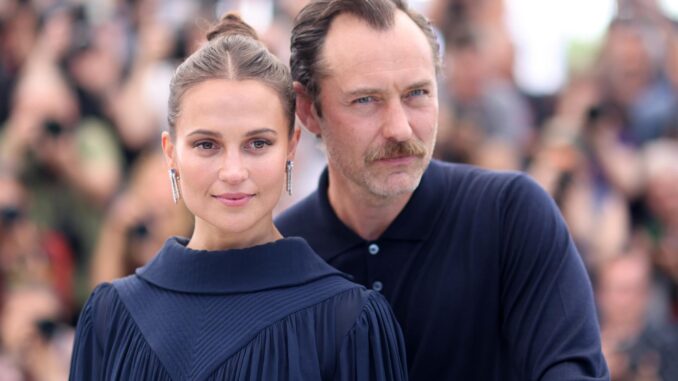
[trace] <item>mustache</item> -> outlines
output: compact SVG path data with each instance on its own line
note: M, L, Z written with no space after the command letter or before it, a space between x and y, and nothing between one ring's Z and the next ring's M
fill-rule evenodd
M379 160L391 159L401 157L411 156L420 157L424 157L427 153L426 147L422 142L414 140L410 140L402 142L387 141L387 143L379 147L369 150L366 156L365 161L369 163Z

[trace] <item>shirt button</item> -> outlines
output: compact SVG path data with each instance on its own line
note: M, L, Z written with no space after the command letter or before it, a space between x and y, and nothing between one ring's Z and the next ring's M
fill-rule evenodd
M380 250L378 245L374 243L368 246L368 250L371 255L374 255L378 254L379 250Z
M383 289L383 285L382 282L378 281L374 281L372 285L372 289L378 292L379 292Z

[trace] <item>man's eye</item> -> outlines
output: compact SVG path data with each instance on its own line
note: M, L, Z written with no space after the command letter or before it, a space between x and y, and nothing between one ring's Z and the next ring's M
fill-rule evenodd
M363 96L365 97L361 97L354 100L353 101L352 103L357 104L366 104L371 102L374 101L374 97L370 96Z
M413 97L419 96L423 96L428 94L428 91L424 89L416 89L409 92L408 96Z

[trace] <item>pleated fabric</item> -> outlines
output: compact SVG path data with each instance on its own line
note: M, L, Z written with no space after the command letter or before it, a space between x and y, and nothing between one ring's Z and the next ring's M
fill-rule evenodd
M185 248L186 241L174 238L168 241L153 261L134 275L96 288L83 309L78 323L70 380L385 380L407 380L407 371L403 337L390 308L381 295L350 282L343 274L328 266L313 253L302 239L287 239L253 249L218 252L196 252ZM241 268L230 282L221 275L237 272L233 265ZM209 266L187 262L199 262L209 255ZM251 283L253 289L248 289L248 276L257 277ZM186 278L203 280L194 286ZM258 279L260 273L266 273L267 280Z

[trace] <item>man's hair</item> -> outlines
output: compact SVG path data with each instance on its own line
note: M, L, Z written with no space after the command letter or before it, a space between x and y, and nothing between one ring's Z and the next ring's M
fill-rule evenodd
M408 8L405 0L315 0L304 7L297 16L292 32L290 66L293 79L303 85L316 106L317 113L321 115L318 99L320 91L319 82L326 73L322 64L321 51L333 19L342 14L350 14L366 22L376 30L387 30L395 25L395 15L397 10L404 12L422 31L430 44L436 72L440 71L441 61L437 37L430 23L424 16Z

